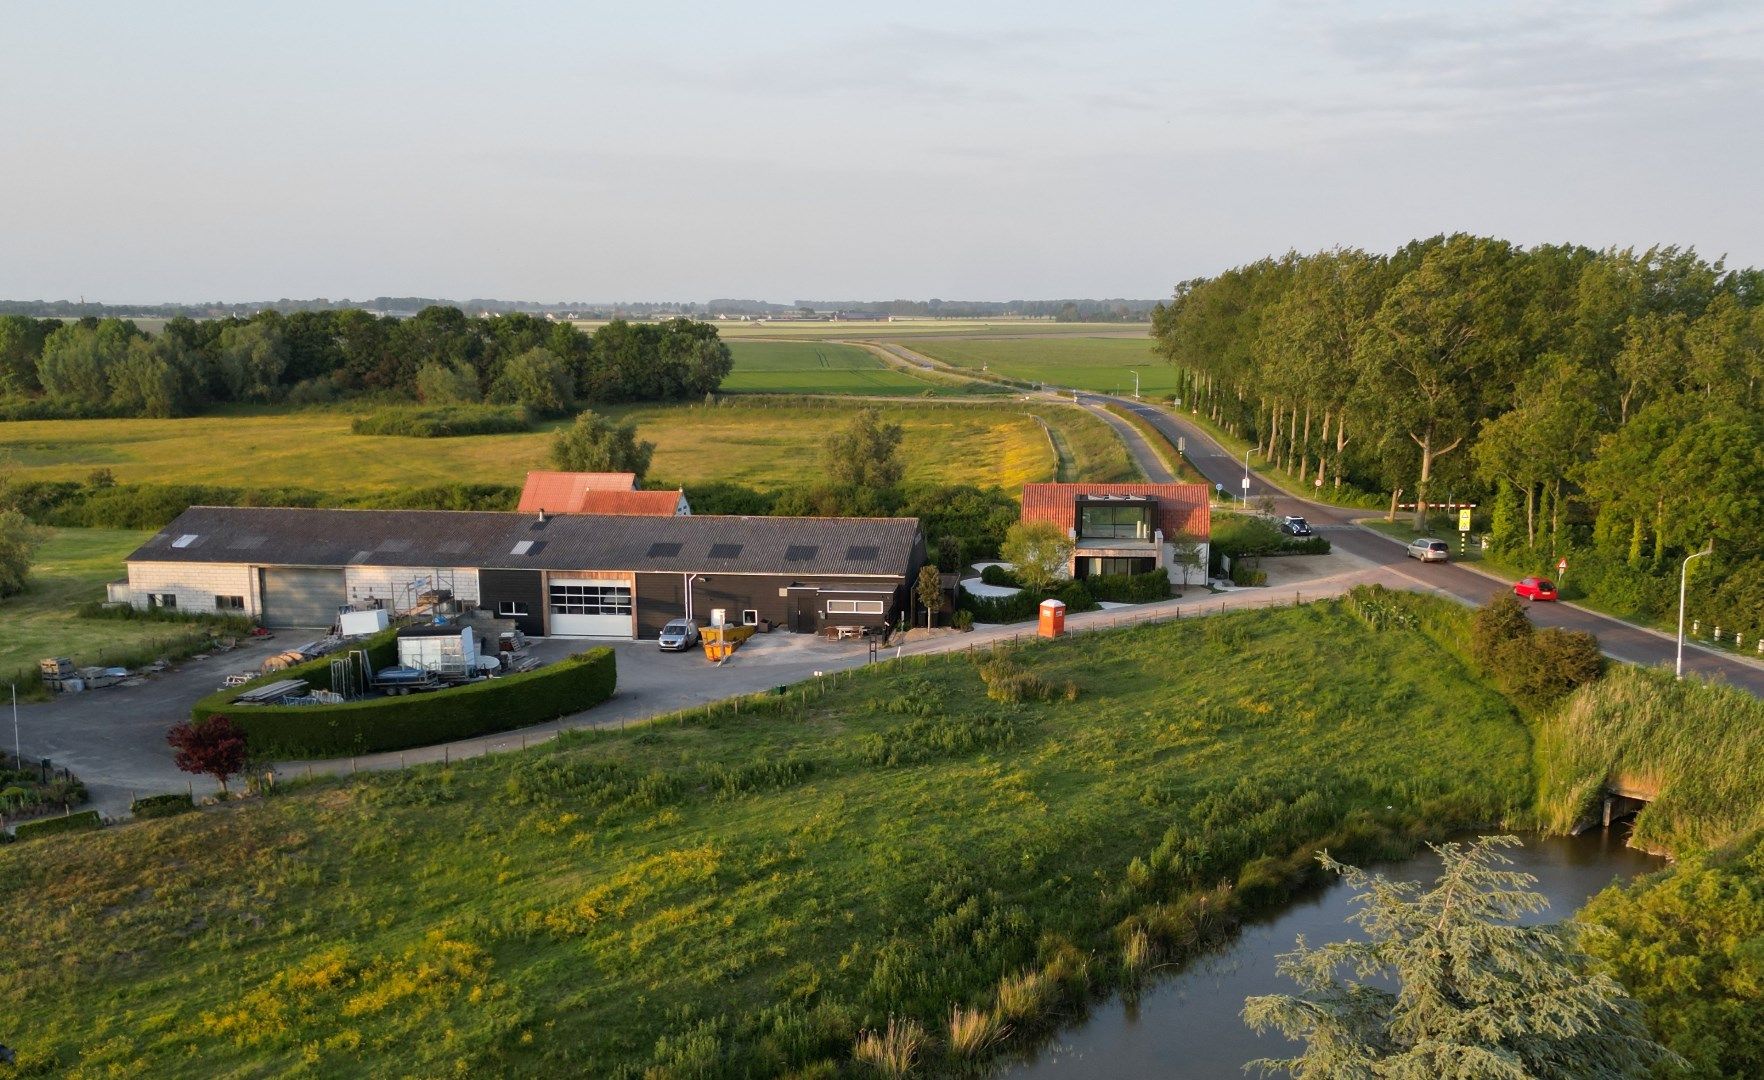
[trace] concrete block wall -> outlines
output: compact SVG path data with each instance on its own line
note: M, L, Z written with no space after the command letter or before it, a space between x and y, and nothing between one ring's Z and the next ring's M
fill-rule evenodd
M214 612L216 595L245 597L246 606L242 614L254 617L261 613L255 569L247 564L189 563L178 562L158 563L141 562L129 564L129 601L132 607L147 609L149 594L173 594L177 600L177 610L195 613Z

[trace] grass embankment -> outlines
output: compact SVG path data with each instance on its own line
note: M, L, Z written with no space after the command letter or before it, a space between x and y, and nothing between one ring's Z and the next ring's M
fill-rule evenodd
M1108 411L1133 427L1177 482L1192 483L1205 482L1204 478L1180 455L1164 434L1151 425L1144 417L1128 408L1111 402L1102 406Z
M919 339L905 343L915 351L956 368L1056 386L1114 394L1133 394L1135 370L1138 374L1141 395L1169 395L1178 388L1175 368L1154 354L1150 338L1068 336L1057 338L1020 338L1007 340Z
M1376 631L1335 604L1133 628L1029 645L986 671L961 654L884 665L652 727L574 737L557 747L392 775L343 779L257 803L58 840L54 859L0 850L0 936L34 946L8 951L0 974L0 1014L32 1017L9 1037L27 1070L173 1076L442 1074L643 1076L830 1075L850 1067L856 1035L910 1016L931 1033L919 1060L943 1072L951 1006L971 1007L1023 1038L1047 1030L1079 1000L1205 944L1247 906L1274 901L1313 869L1312 845L1363 855L1424 822L1437 831L1522 814L1530 792L1528 735L1507 702L1415 630Z
M1351 487L1336 487L1331 482L1316 487L1314 470L1303 477L1260 458L1253 463L1254 471L1265 481L1289 494L1315 502L1350 509L1379 509L1388 506L1388 496L1372 495ZM1230 455L1240 459L1253 445L1214 423L1201 413L1173 407L1166 401L1147 401L1147 403L1203 431Z
M870 351L856 346L820 341L737 340L729 343L735 366L720 388L724 392L739 393L849 394L870 395L948 395L974 392L972 386L921 378L885 363Z
M52 529L35 557L25 593L0 601L0 681L16 682L22 697L42 696L36 662L47 656L70 656L78 666L139 664L207 640L207 631L200 626L176 622L83 618L76 613L81 605L104 599L104 583L124 576L124 558L153 533L133 530Z
M1764 1076L1764 833L1764 701L1731 688L1624 666L1571 697L1559 713L1544 720L1537 742L1540 812L1548 826L1561 831L1596 813L1607 782L1658 794L1636 817L1634 836L1640 845L1672 852L1679 860L1670 870L1597 895L1577 917L1607 932L1587 936L1587 948L1644 1006L1646 1020L1658 1038L1692 1062L1686 1076L1699 1078Z

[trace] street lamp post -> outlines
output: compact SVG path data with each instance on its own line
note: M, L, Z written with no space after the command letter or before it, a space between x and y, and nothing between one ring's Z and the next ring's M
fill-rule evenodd
M1712 554L1712 539L1705 548L1686 557L1681 566L1681 582L1678 618L1675 674L1678 679L1683 679L1684 630L1688 569L1689 563L1696 558Z
M23 763L19 730L18 708L17 704L16 683L11 685L12 716L15 732L15 763L18 768L23 769Z
M1140 379L1137 370L1132 371L1135 385L1134 396L1136 401L1140 399Z
M1241 483L1243 505L1247 508L1247 497L1251 485L1249 459L1254 447L1246 449L1244 459L1244 474Z

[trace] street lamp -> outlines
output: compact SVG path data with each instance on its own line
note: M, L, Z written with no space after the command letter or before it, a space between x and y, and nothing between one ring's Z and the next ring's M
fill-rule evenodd
M1134 394L1135 401L1140 400L1140 378L1136 369L1132 371L1135 385Z
M1712 538L1704 549L1686 557L1681 566L1681 583L1679 603L1675 676L1679 679L1683 677L1684 629L1687 581L1689 563L1696 558L1712 554L1713 544Z
M1241 482L1243 506L1247 507L1247 501L1249 490L1251 485L1249 459L1254 448L1246 448L1244 459L1244 475Z

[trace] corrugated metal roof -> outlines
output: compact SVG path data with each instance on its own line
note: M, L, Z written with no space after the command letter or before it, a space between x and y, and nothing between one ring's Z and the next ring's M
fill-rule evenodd
M1210 486L1206 484L1048 483L1031 483L1023 486L1021 521L1049 521L1065 529L1073 525L1076 500L1082 496L1150 496L1157 500L1160 527L1169 541L1180 535L1202 541L1210 538Z
M569 515L548 519L537 532L535 516L506 512L193 507L130 555L129 562L249 563L253 565L338 567L349 565L460 566L500 569L595 570L903 576L908 572L918 531L916 518L803 518L724 516L649 517ZM229 547L232 540L241 536L264 538L247 555ZM711 560L712 545L740 545L739 557ZM853 549L878 548L879 559L852 558ZM199 538L182 549L173 545L180 537ZM408 544L391 551L387 540L408 540ZM521 542L531 542L524 555L512 554Z

